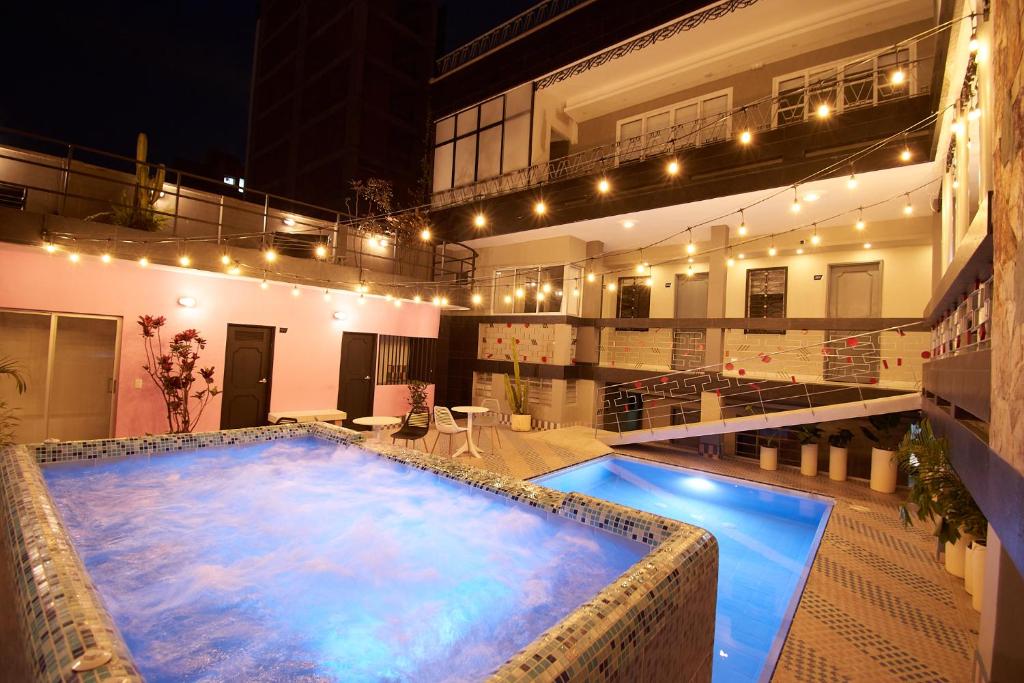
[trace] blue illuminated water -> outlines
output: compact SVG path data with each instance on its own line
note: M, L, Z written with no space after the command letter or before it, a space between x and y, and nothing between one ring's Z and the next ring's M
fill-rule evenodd
M44 474L76 546L148 681L474 681L482 678L617 577L646 552L646 547L350 447L309 438L49 467Z
M575 491L703 527L715 535L720 547L713 678L716 683L749 682L770 677L831 507L831 501L722 477L620 457L606 457L536 479L537 483L563 491Z

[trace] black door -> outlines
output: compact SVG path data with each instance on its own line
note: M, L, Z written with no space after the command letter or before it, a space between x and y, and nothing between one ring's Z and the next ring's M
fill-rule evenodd
M373 411L376 334L344 332L342 338L342 343L339 381L338 408L347 414L346 425L357 429L361 427L351 424L351 419L372 415Z
M227 429L266 425L269 404L273 358L274 328L270 327L228 324L221 416L221 429Z

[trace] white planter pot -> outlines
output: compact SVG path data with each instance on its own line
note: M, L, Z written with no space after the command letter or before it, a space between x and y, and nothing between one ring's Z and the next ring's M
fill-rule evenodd
M848 448L844 447L838 447L830 445L829 456L829 478L834 481L845 481L847 477Z
M777 447L772 447L760 446L760 468L766 470L777 470L778 466L778 451Z
M870 483L870 488L875 491L886 493L892 493L896 491L897 473L897 465L895 461L893 451L876 448L872 448L872 453Z
M973 577L972 607L977 611L981 612L984 593L985 564L987 555L987 547L983 544L976 541L971 544L972 549L970 555L971 572Z
M812 477L817 475L818 469L818 458L819 448L817 443L811 444L803 444L801 447L801 474Z
M964 573L964 586L965 590L969 595L973 595L974 591L975 577L972 559L974 544L973 542L968 544L965 552Z
M531 431L531 415L527 414L526 415L512 414L511 416L511 427L512 431L521 432L527 432Z
M957 577L963 578L965 574L965 568L966 552L967 546L971 539L965 534L961 534L957 542L953 544L947 542L945 545L945 568L947 572Z

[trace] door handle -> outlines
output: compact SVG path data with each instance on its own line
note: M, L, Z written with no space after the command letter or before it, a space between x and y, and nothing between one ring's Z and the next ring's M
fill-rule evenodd
M266 378L262 378L262 379L258 381L258 382L262 384L266 384L267 383L267 379Z

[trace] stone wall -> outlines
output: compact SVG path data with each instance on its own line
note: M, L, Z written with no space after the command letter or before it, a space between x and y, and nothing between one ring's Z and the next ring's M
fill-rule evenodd
M1024 46L1022 23L1024 19L1024 0L1001 0L992 3L994 37L991 53L994 64L993 112L995 127L994 191L992 218L994 237L994 279L995 283L992 337L992 378L990 446L1024 475L1024 420L1019 419L1020 406L1024 404L1024 191Z

